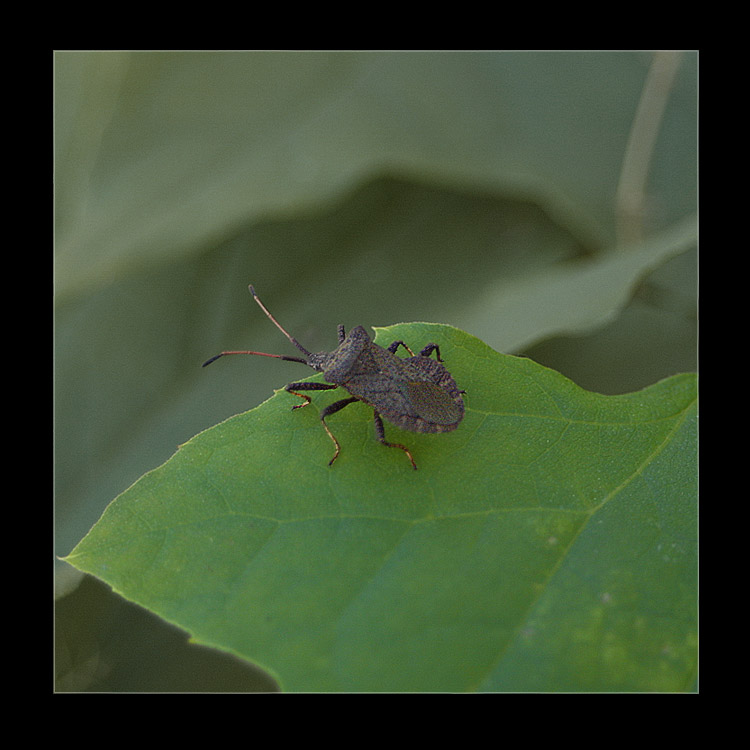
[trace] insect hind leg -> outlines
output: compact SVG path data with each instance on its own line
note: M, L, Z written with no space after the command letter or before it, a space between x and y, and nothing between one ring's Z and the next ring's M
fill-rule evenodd
M421 356L429 357L434 350L436 353L436 358L438 362L444 361L441 359L439 345L432 343L428 343L420 352Z
M442 362L439 346L433 343L428 343L420 352L421 356L429 357L433 351L435 352L437 361ZM413 351L401 340L396 340L386 349L390 352L395 354L399 346L404 347L412 357L415 356Z
M387 350L392 353L396 352L399 346L402 346L411 356L415 356L413 352L402 340L397 340L390 344Z
M374 418L376 437L377 440L386 446L390 447L399 448L405 452L411 463L413 468L417 471L417 467L412 455L407 447L401 444L389 442L385 440L385 434L383 422L378 412L374 411Z

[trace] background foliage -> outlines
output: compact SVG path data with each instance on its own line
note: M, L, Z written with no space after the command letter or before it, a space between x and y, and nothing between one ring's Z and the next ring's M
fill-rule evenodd
M263 361L264 367L230 366L207 375L198 364L221 348L246 347L282 352L286 344L253 306L245 287L251 281L284 324L311 350L331 348L337 323L379 325L417 319L449 322L478 336L499 351L526 352L591 389L612 394L630 391L695 366L695 54L676 56L674 72L650 99L665 106L652 150L631 135L654 56L628 52L64 53L55 56L56 146L56 410L57 554L67 554L117 494L204 428L259 403L291 378L288 363ZM208 689L180 669L195 652L157 620L131 608L148 640L169 642L156 661L136 643L123 654L122 616L106 615L125 605L90 581L81 588L71 567L61 564L57 665L62 689ZM648 182L631 223L618 222L632 164L646 152ZM273 687L267 676L244 673L243 689ZM232 663L226 682L214 678L211 689L237 689L238 668ZM226 658L217 654L214 676L227 670ZM76 596L88 604L68 607Z

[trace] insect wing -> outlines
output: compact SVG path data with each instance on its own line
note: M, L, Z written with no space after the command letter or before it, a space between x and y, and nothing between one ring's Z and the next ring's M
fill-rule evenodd
M427 422L437 425L444 426L457 425L463 417L463 411L446 390L434 383L423 381L408 381L401 384L401 390L416 414Z

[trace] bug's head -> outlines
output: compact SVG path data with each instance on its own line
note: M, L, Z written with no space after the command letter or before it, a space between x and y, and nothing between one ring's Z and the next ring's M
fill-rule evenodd
M319 372L323 372L330 367L332 359L332 352L319 352L317 353L312 353L308 356L307 361L308 366Z

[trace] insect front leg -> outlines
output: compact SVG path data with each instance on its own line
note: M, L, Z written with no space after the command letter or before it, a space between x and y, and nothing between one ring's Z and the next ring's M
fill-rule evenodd
M297 391L302 390L328 390L337 388L339 386L324 383L308 382L293 382L284 387L286 391L299 397L304 399L305 403L295 405L291 409L297 409L308 405L311 401L310 397Z
M378 412L374 412L374 419L376 436L377 440L386 446L398 448L402 449L406 454L415 470L418 469L411 454L407 447L401 444L391 443L385 440L385 434L383 422Z
M335 448L335 454L329 462L329 466L333 464L340 452L340 445L337 440L328 427L325 421L326 417L342 409L346 406L358 400L355 396L332 403L323 409L320 416L324 429L334 444Z

